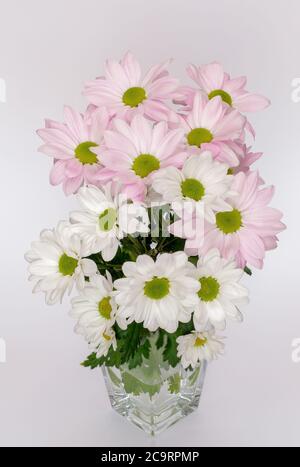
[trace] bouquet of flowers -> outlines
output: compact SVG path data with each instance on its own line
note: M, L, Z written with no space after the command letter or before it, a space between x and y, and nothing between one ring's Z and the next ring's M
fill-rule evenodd
M274 187L265 185L258 172L251 167L262 155L247 145L246 138L254 138L255 132L244 113L261 110L270 104L266 98L246 91L246 77L231 78L217 62L202 66L190 65L186 70L194 85L184 86L167 71L170 61L154 66L143 76L139 63L130 52L120 61L106 60L105 75L86 83L84 93L89 103L84 114L65 106L63 123L47 120L44 128L37 131L43 142L40 151L54 159L49 179L52 186L61 184L66 195L76 194L80 208L51 230L44 230L26 255L34 292L44 292L47 304L55 304L76 287L77 294L71 301L71 315L76 321L75 331L86 339L91 353L83 366L136 369L145 365L151 351L159 351L164 368L174 368L179 364L185 369L191 370L223 353L224 343L219 333L225 329L227 321L241 321L243 317L241 309L248 301L248 291L241 283L244 273L251 275L251 268L262 268L266 252L277 247L277 234L284 229L281 212L268 206L274 194ZM177 387L173 374L172 387Z

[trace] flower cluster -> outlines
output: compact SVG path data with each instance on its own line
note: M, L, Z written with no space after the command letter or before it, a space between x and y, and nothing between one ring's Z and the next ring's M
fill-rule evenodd
M61 184L66 195L75 194L80 207L53 230L44 230L26 255L35 292L44 292L48 304L55 304L75 287L79 293L72 300L71 316L77 321L75 331L83 335L93 353L86 362L87 366L119 366L125 364L132 368L142 364L149 353L149 338L157 334L157 347L165 347L163 354L167 363L174 367L180 361L184 368L194 368L203 361L211 361L224 351L223 339L217 333L224 330L228 321L240 322L243 318L241 309L248 301L248 291L241 283L244 272L251 274L251 267L262 269L266 252L277 247L277 236L285 227L281 220L283 214L269 206L275 189L265 185L258 172L251 167L263 154L253 152L246 139L254 137L254 130L244 113L262 110L270 104L266 98L246 91L246 77L231 78L217 62L202 66L189 65L187 72L195 86L183 86L168 73L169 61L153 67L143 76L139 63L131 53L127 53L121 61L107 60L104 75L85 84L84 93L89 103L83 114L65 106L63 123L50 120L37 132L43 141L40 151L54 158L49 180L53 186Z

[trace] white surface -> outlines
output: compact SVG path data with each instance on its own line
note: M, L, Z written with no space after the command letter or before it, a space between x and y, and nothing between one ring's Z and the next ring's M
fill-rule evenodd
M50 0L1 0L0 57L0 77L7 82L7 103L0 103L1 179L0 189L1 209L1 294L0 335L7 343L7 364L0 364L0 445L36 445L156 446L300 445L300 364L291 362L292 340L300 336L299 279L299 232L300 158L299 153L300 105L291 101L291 80L300 76L299 43L300 4L298 0L211 0L207 2L196 0L153 0L149 2L137 0ZM263 272L256 272L249 282L252 298L244 325L229 327L226 357L210 367L199 411L166 432L153 441L110 410L100 372L83 369L79 365L87 353L85 343L72 332L73 322L68 316L68 303L47 309L42 296L31 296L23 255L43 227L51 227L75 205L75 200L65 198L60 187L53 188L47 183L51 160L36 151L40 142L34 130L42 126L44 116L60 120L64 102L83 109L84 100L80 95L83 82L100 74L105 57L119 57L130 48L147 67L170 56L175 58L173 72L183 78L185 65L190 62L201 63L219 59L233 75L246 74L249 79L249 88L269 96L274 104L270 109L251 117L258 133L255 149L265 151L265 157L259 166L266 181L277 185L277 193L273 204L284 211L289 230L281 236L280 249L269 255Z

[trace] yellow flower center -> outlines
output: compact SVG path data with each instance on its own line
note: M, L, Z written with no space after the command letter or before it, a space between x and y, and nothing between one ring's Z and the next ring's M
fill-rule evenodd
M64 276L72 276L74 273L78 265L78 260L74 258L69 256L64 253L60 258L59 261L58 268L60 273Z
M203 128L195 128L190 131L187 136L187 141L189 145L194 146L200 148L203 143L209 143L213 140L213 136L211 132L207 129Z
M225 234L232 234L240 230L243 224L242 223L242 216L240 211L236 209L235 209L231 211L220 212L216 214L216 223L218 228Z
M153 279L145 283L144 289L144 293L147 297L152 299L155 300L159 300L163 298L169 294L170 287L170 283L168 279L166 278L160 278L154 277Z
M154 171L158 170L160 167L160 161L154 156L150 154L142 154L135 158L135 159L132 166L132 170L134 171L136 175L142 178L144 178Z
M215 97L218 96L220 96L224 102L231 106L232 106L232 99L230 95L225 91L221 89L218 89L211 91L208 97L210 100Z
M147 98L146 93L146 92L143 88L139 87L131 87L124 92L123 97L122 99L124 104L133 108L137 107Z
M91 151L90 149L91 147L95 147L99 146L95 143L88 141L80 144L76 147L75 151L75 155L78 160L84 165L87 164L91 165L95 164L99 162L96 154Z
M110 297L108 296L109 297L104 297L98 304L98 309L100 316L102 316L104 319L109 320L111 316L112 308L111 304L110 303Z
M207 341L207 339L205 338L201 339L203 338L197 337L194 344L195 347L202 347L206 345Z

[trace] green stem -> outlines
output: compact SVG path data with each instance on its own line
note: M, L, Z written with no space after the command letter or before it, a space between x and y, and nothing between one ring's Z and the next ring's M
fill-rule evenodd
M170 238L171 237L166 237L161 243L158 247L159 251L162 251L163 246L165 248L171 245L176 241L176 238L175 237L168 241L166 240Z
M131 242L135 249L138 255L143 253L143 247L139 241L139 240L134 237L130 236L128 236L128 240Z

